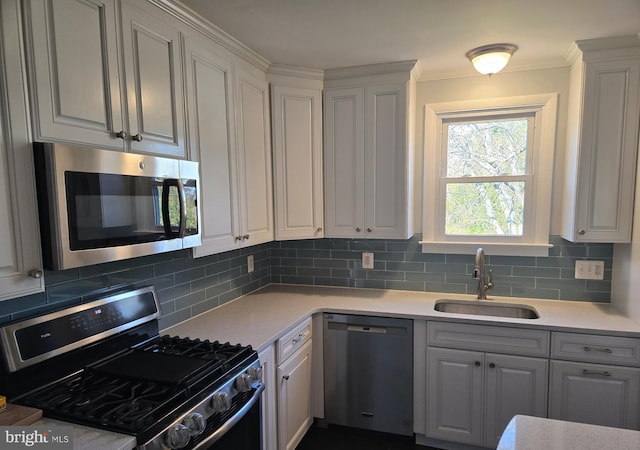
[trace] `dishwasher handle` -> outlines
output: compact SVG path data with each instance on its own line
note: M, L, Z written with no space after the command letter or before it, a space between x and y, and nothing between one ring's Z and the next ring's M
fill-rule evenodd
M359 332L370 333L387 334L387 327L370 326L360 325L347 325L347 332Z

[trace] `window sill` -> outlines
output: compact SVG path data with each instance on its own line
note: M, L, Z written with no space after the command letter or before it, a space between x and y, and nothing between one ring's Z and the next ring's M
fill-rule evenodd
M554 244L544 243L537 244L533 243L500 243L478 242L453 242L431 241L418 241L422 246L422 253L429 253L462 254L474 254L479 247L482 247L487 255L506 256L522 256L545 257L549 255L549 250Z

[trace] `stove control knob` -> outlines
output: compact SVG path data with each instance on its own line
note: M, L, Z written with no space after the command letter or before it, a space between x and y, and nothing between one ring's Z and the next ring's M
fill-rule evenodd
M191 436L196 436L202 433L205 429L207 424L205 418L199 413L191 413L184 417L182 424L186 426L189 430Z
M211 406L214 413L219 413L224 412L230 409L232 405L231 398L229 394L225 392L215 393L211 400Z
M235 383L235 388L240 392L249 392L252 388L253 376L247 373L243 373L236 378Z
M254 367L250 367L247 371L247 375L248 373L252 378L254 382L258 382L258 383L262 382L263 376L263 372L262 367L258 366Z
M165 436L165 443L169 449L179 449L185 447L189 442L191 438L191 434L188 427L182 424L176 424L170 428L167 432Z

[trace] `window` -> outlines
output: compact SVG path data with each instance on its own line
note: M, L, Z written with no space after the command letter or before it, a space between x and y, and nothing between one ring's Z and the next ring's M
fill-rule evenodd
M427 105L425 132L423 215L423 251L451 253L471 253L480 245L492 254L510 254L540 256L548 254L548 244L557 96L553 93L533 96Z

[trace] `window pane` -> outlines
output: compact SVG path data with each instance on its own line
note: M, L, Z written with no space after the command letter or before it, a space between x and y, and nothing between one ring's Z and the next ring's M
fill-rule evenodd
M448 183L446 189L446 213L445 234L452 235L518 236L522 236L523 232L525 182L491 182L489 183Z
M509 175L524 175L526 168L526 156L528 136L528 120L524 118L515 119L458 123L452 123L448 125L447 166L447 177L457 177L470 176L475 177Z

